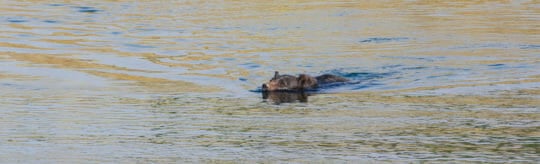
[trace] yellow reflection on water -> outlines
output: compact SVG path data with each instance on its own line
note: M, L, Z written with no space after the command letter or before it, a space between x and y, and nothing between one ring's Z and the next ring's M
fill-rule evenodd
M129 69L115 66L96 63L92 61L74 58L68 56L64 56L60 57L60 55L40 54L14 53L16 52L7 52L0 54L15 60L29 62L33 64L40 65L48 65L56 67L64 68L69 69L87 69L91 68L100 69L116 70L135 71L135 69Z

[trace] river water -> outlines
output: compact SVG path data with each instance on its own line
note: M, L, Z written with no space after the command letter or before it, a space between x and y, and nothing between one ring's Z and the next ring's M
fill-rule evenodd
M193 1L141 1L135 2L106 0L96 1L19 1L1 0L0 8L0 163L180 163L185 162L232 163L275 162L279 163L392 162L538 162L540 158L540 4L536 1L356 1L330 2L308 1ZM304 73L313 75L332 73L352 79L350 83L325 87L318 92L300 95L261 95L259 86L273 77L274 71L293 75Z

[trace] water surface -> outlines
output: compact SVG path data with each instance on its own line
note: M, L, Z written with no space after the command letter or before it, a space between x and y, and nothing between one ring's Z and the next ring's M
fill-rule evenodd
M250 1L216 2L152 1L131 2L116 1L2 1L0 7L0 130L0 163L20 163L151 162L290 162L294 163L363 161L370 162L417 162L421 161L496 162L533 162L539 160L540 126L540 6L536 1L455 1L451 2L407 1L314 2L308 1L254 2ZM350 78L354 83L327 87L320 92L307 95L305 100L278 104L256 92L259 85L270 79L275 71L291 74L307 73L313 75L331 73Z

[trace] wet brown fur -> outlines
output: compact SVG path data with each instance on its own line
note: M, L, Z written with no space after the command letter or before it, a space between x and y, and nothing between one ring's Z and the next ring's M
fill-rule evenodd
M350 80L339 76L329 74L325 74L320 76L314 77L305 74L301 74L297 77L290 75L279 75L279 71L276 71L273 78L268 82L262 85L263 91L299 91L310 90L318 88L320 84L325 84L339 82L346 82Z

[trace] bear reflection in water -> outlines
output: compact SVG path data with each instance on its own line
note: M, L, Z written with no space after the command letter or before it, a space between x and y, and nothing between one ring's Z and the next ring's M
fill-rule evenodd
M308 102L308 96L310 96L311 95L305 92L262 92L262 97L264 101L269 101L276 104L286 103L303 102L303 103Z

